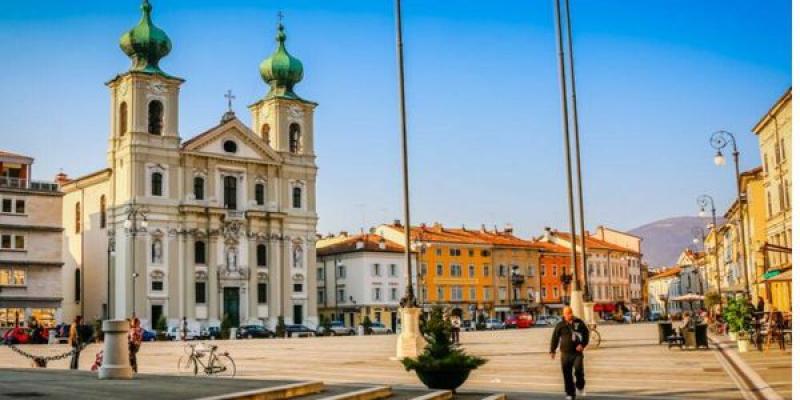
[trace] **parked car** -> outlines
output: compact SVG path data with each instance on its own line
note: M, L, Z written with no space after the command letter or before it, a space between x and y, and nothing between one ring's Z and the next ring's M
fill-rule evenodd
M32 338L25 328L19 327L15 327L5 332L3 336L3 342L7 344L28 344Z
M330 326L330 330L329 334L336 336L343 336L347 335L349 336L357 334L354 328L345 326L344 321L332 321ZM324 329L321 325L317 330L317 335L321 336L325 334Z
M181 340L183 336L182 327L172 326L174 327L169 327L165 334L166 338L170 340ZM191 328L187 328L186 333L186 340L195 340L200 338L201 334L197 329Z
M213 340L221 337L221 326L209 326L211 327L204 328L200 330L200 334L198 338L203 340L208 339Z
M491 330L502 329L505 327L502 321L499 320L494 318L492 318L486 320L486 329Z
M648 319L650 321L657 321L661 320L661 314L657 312L651 312Z
M146 329L143 329L142 341L146 341L151 342L156 340L157 335L156 335L155 331L150 330Z
M276 335L271 331L261 325L243 325L238 328L237 333L237 338L246 338L250 339L255 338L272 338Z
M523 313L510 316L505 322L505 326L507 329L520 328L530 328L533 323L533 318L528 314Z
M471 320L463 320L462 323L461 330L464 331L472 331L476 330L476 326L474 322Z
M370 325L370 329L372 333L373 334L391 334L395 333L390 328L379 322L374 322Z
M540 315L542 316L538 316L534 324L534 326L541 327L553 326L557 324L558 323L560 319L558 317L546 315Z
M292 336L300 337L315 336L317 332L313 330L304 325L299 324L286 325L286 333L288 337L294 337Z

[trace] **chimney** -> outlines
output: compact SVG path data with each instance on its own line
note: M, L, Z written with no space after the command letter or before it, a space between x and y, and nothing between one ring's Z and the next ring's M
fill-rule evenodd
M553 232L552 231L551 227L545 227L544 231L545 230L543 238L546 241L551 241Z
M363 239L359 239L356 243L356 249L363 249L364 247L364 243Z
M508 223L505 225L504 232L504 233L508 234L512 234L513 232L513 228L512 224Z
M487 233L486 227L485 224L481 224L481 228L480 228L482 233Z
M62 171L64 170L60 170L58 174L55 177L54 182L60 186L61 186L69 182L70 180L67 175Z
M386 249L386 242L384 238L382 236L379 240L379 248L383 250Z
M442 224L438 222L435 222L433 225L433 230L437 232L442 232L443 228Z
M401 226L401 222L400 219L394 219L393 224L396 228L397 227Z
M339 236L344 237L348 237L348 232L346 231L340 231Z

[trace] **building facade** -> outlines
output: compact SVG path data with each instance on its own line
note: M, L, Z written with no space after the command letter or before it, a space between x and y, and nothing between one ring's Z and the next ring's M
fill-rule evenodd
M61 218L62 194L55 183L33 181L31 177L33 158L0 150L0 331L35 319L38 324L51 327L62 318L62 304L73 302L72 298L64 298L62 284L62 237Z
M81 298L65 315L124 318L136 313L149 326L163 317L171 326L184 317L197 326L217 325L226 318L234 325L263 322L272 327L281 315L289 322L316 325L316 278L308 272L315 268L316 180L313 115L316 104L298 96L293 88L304 76L301 62L287 53L285 28L279 24L276 51L260 64L260 74L269 87L267 95L249 106L253 123L248 127L228 108L217 125L185 141L179 135L179 97L184 80L161 71L158 61L169 53L171 44L166 34L152 23L150 3L143 2L141 22L121 37L120 46L133 63L130 69L107 82L110 93L111 119L106 169L65 183L63 212L66 298ZM73 284L69 277L81 275L81 281Z
M407 286L407 276L404 248L375 234L350 235L343 233L338 236L317 240L317 293L318 315L337 321L342 321L347 327L357 327L366 315L374 322L380 322L397 332L399 318L398 309L400 300L405 294ZM412 281L416 291L416 255L412 256Z
M648 304L652 313L658 313L661 317L682 312L682 303L671 300L683 294L681 291L680 276L682 268L677 266L660 269L654 272L648 279Z

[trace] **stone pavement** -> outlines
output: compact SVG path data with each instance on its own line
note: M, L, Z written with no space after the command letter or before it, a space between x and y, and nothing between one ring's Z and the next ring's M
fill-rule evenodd
M748 353L738 353L737 345L726 336L714 336L714 340L722 347L731 349L735 353L734 357L739 359L736 361L743 363L741 367L749 369L756 374L763 384L767 385L773 391L767 393L765 397L770 398L776 395L784 399L792 399L792 384L791 380L792 364L792 345L786 344L786 351L780 350L777 344L772 345L767 352L759 351L753 345Z
M720 362L720 357L710 350L681 351L656 344L657 333L655 325L601 325L599 329L603 337L601 348L590 350L586 357L587 388L594 398L704 398L742 399L740 389ZM237 364L237 377L282 380L320 380L326 383L363 383L386 384L396 387L420 387L415 374L403 370L399 362L390 359L394 354L395 336L370 336L366 337L339 337L217 341L221 349L229 351ZM467 351L489 358L489 362L473 374L463 389L507 393L511 399L564 398L559 362L551 360L547 353L551 329L535 328L523 330L462 333L462 341ZM177 359L183 354L183 344L171 342L145 343L140 353L140 368L143 373L177 374ZM0 367L28 367L30 363L3 347L0 351ZM92 345L83 354L80 368L88 370L100 345ZM38 354L54 354L66 348L62 345L48 346L28 346L28 350ZM50 368L67 368L68 360L51 363Z

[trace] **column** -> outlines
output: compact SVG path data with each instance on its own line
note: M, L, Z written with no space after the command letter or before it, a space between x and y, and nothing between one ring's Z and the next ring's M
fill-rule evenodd
M248 255L248 268L249 274L247 286L248 311L246 316L246 320L255 319L258 317L257 304L257 293L258 275L256 255L256 249L257 243L255 238L248 238L248 244L249 248Z
M183 282L185 290L183 299L184 303L184 311L187 320L191 320L195 318L195 278L194 267L195 263L194 256L195 236L186 234L183 239L184 243L183 260L183 264L181 268L181 278Z
M277 322L277 318L280 314L280 301L281 301L279 284L281 280L279 275L281 271L280 264L280 250L282 241L270 237L268 244L268 308L270 325L274 326Z
M209 235L207 246L209 255L207 262L208 264L208 300L207 298L208 314L209 320L218 319L220 318L220 305L219 294L220 290L218 283L217 269L218 265L217 254L217 241L218 237Z

